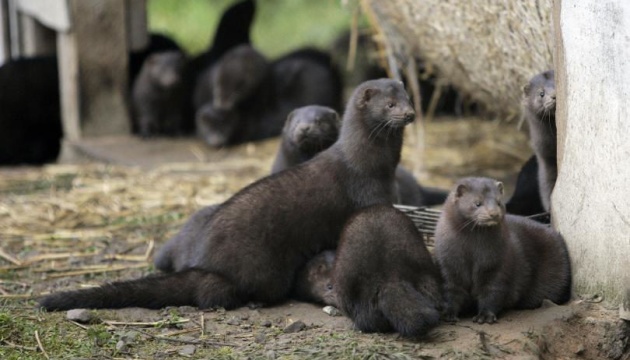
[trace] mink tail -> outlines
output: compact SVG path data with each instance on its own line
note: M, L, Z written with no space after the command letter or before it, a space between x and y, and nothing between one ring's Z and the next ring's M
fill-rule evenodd
M201 308L217 307L234 308L243 304L242 297L238 296L235 286L228 280L216 274L193 269L181 272L153 275L134 280L114 282L93 288L55 293L44 297L38 300L40 307L50 311L56 311L80 308L109 308L142 307L152 309L158 309L167 306L180 306L189 305Z
M409 282L399 282L385 285L381 290L378 296L379 308L387 319L396 332L400 333L404 337L412 338L419 337L427 333L431 329L439 324L440 314L432 300L416 290Z

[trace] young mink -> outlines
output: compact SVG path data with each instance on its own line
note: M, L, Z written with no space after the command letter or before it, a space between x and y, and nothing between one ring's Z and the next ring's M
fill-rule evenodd
M544 298L560 304L569 301L571 290L571 265L566 245L561 235L549 226L520 216L505 214L505 207L502 201L503 189L502 183L486 178L464 178L457 183L445 202L435 233L435 256L442 273L447 321L455 321L460 313L477 310L473 320L478 323L494 323L501 312L508 309L532 309L540 306Z
M546 211L550 211L550 199L557 176L557 131L555 118L556 102L556 93L553 69L534 76L524 88L523 108L525 117L528 123L531 145L536 156L538 168L538 182L542 204Z
M365 332L384 332L395 331L406 337L420 337L439 323L441 302L439 271L433 262L419 232L411 220L401 212L388 205L376 205L358 211L346 224L342 233L333 270L333 283L340 309L351 318L358 329Z

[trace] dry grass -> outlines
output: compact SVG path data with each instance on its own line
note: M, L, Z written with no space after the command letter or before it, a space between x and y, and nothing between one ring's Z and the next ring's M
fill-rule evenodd
M535 74L552 67L553 43L551 12L552 0L498 0L480 1L458 0L447 1L439 0L392 0L388 1L360 0L361 5L379 36L375 37L386 49L385 54L391 54L395 61L388 61L404 70L404 63L410 54L422 59L440 76L489 110L505 117L516 117L520 112L520 100L523 85Z

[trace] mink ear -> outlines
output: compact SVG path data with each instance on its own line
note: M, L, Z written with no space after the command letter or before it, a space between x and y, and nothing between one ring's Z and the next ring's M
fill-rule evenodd
M527 84L523 87L523 93L524 95L528 95L530 90L530 85L529 83Z
M504 193L504 186L502 182L498 181L495 184L497 187L501 195L505 194Z
M378 93L378 89L372 88L366 88L361 95L359 101L359 105L363 105L369 102L372 97Z
M465 193L468 191L468 187L465 185L463 184L461 184L457 186L456 191L456 197L459 198Z

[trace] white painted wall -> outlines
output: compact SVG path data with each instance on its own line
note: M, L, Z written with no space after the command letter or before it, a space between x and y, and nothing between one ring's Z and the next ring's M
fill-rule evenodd
M559 174L552 197L552 209L554 224L567 240L574 269L574 288L578 294L602 294L608 303L618 304L630 283L630 0L556 0L554 23L556 30L557 51L555 55L558 93L558 109L557 118L559 134Z

